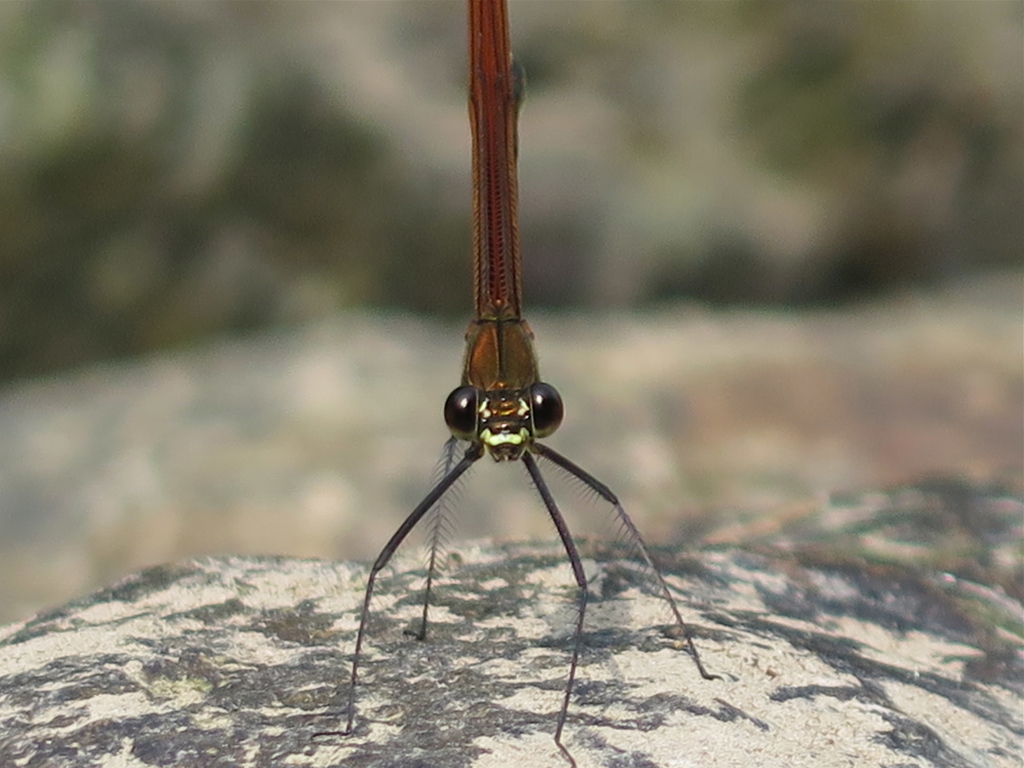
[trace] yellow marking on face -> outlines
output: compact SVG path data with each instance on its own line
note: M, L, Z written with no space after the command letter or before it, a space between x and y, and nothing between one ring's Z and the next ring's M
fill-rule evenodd
M519 445L524 443L529 437L529 433L527 429L523 428L517 433L492 433L490 429L483 430L480 434L481 440L487 445L493 447L500 445L507 444Z

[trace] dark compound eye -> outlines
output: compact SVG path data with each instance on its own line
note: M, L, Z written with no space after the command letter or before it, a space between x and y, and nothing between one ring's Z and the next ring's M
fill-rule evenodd
M546 383L540 382L532 386L530 390L531 410L535 437L546 437L552 434L561 424L564 414L564 406L560 395L554 387Z
M461 386L452 391L446 400L444 407L444 416L446 424L454 437L464 440L471 440L476 439L479 395L477 388L470 386Z

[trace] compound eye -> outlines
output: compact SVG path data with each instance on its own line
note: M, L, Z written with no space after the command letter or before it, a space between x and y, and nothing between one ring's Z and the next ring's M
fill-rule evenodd
M546 437L552 434L561 424L564 414L564 406L560 395L554 387L546 383L541 382L533 385L530 390L531 411L535 437Z
M478 412L479 392L477 388L470 386L461 386L452 391L446 400L444 407L444 416L446 424L454 437L464 440L471 440L476 437Z

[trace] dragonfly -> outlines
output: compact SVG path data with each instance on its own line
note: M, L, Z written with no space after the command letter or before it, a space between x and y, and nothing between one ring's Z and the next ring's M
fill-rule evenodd
M521 264L518 238L517 123L525 85L523 70L511 57L506 0L468 0L469 40L469 111L472 133L472 245L475 315L468 327L461 384L448 395L442 411L451 436L446 447L447 469L386 543L369 571L352 662L345 735L353 733L360 666L375 582L405 538L429 512L436 509L453 486L473 464L487 454L498 462L521 461L541 498L565 550L576 585L576 617L568 675L554 733L555 745L573 767L577 764L562 741L581 652L589 586L577 546L541 472L537 459L547 460L589 488L612 507L625 536L633 545L656 580L655 586L669 606L702 678L712 679L703 664L676 603L639 532L610 488L560 453L538 441L553 434L563 421L564 407L558 391L540 378L533 334L521 311ZM431 544L422 617L416 636L421 640L426 638L428 606L438 560L436 538Z

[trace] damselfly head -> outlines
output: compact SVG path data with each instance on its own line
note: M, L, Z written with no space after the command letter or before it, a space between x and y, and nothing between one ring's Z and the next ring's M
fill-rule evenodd
M485 392L475 387L465 385L457 388L447 398L444 409L445 421L454 437L462 440L479 441L495 461L512 461L520 459L535 438L546 437L554 432L562 421L564 410L561 398L553 386L539 381L525 390L504 390Z

